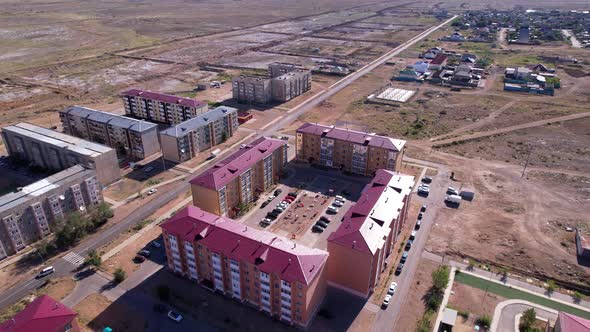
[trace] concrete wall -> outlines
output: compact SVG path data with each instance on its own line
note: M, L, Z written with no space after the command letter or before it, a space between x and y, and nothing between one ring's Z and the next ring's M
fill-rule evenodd
M178 138L166 135L160 135L160 141L161 147L164 159L174 162L179 163L186 161L182 160L180 154L179 155ZM187 154L190 155L190 152Z
M363 294L365 297L368 296L370 290L369 288L372 280L373 262L373 257L370 255L351 248L347 248L332 242L328 242L328 246L327 250L330 254L328 259L327 268L327 278L329 282L337 284L343 288L352 290L355 295Z
M206 211L217 215L221 214L218 195L217 191L212 190L195 184L191 184L191 188L193 201L193 205L198 207Z

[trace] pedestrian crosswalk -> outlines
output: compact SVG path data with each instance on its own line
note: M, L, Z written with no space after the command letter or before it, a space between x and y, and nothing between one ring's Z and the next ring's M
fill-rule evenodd
M85 260L86 259L82 256L74 252L70 252L64 256L63 259L72 264L75 266L79 266L83 264Z

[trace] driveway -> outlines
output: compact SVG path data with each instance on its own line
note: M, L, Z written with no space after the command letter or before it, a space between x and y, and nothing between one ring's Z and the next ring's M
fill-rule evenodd
M496 330L492 329L492 332L498 331L503 332L515 331L516 316L531 308L535 309L537 317L553 321L556 321L558 315L556 311L554 310L524 301L512 300L512 302L523 302L521 303L515 303L505 304L511 300L498 304L498 307L502 307L500 314L499 320ZM492 328L494 328L496 324L492 324ZM496 320L497 316L493 318Z

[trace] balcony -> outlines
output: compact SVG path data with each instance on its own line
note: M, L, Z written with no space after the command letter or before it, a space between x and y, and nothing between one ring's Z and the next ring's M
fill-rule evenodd
M286 308L290 310L291 308L291 302L289 301L285 301L282 297L281 299L281 306L284 308Z
M261 281L265 281L266 283L270 283L270 275L265 273L262 273L261 271L260 276Z

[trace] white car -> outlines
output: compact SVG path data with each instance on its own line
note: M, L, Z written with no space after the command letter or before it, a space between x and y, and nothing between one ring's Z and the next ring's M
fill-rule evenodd
M183 320L183 316L180 314L174 311L170 310L167 316L174 321L178 323L179 323Z
M447 192L445 192L449 195L457 195L457 196L459 195L459 191L456 189L452 187L448 187Z
M392 282L390 285L389 290L388 288L388 293L389 295L393 295L395 292L397 288L397 284L396 282Z
M336 200L341 202L344 203L346 201L344 197L337 195L335 197Z
M154 170L154 167L150 167L152 166L145 168L144 171L146 173L148 173Z
M158 190L154 188L155 189L151 189L146 193L149 195L151 195L157 192Z
M389 304L392 297L390 294L387 294L384 299L382 305L383 308L386 308Z
M344 204L340 201L336 200L332 203L333 206L338 207L342 207L343 205Z
M327 209L327 211L334 214L338 213L338 209L332 206L329 206Z
M55 270L53 266L49 266L43 269L37 274L36 278L39 279L55 272Z

